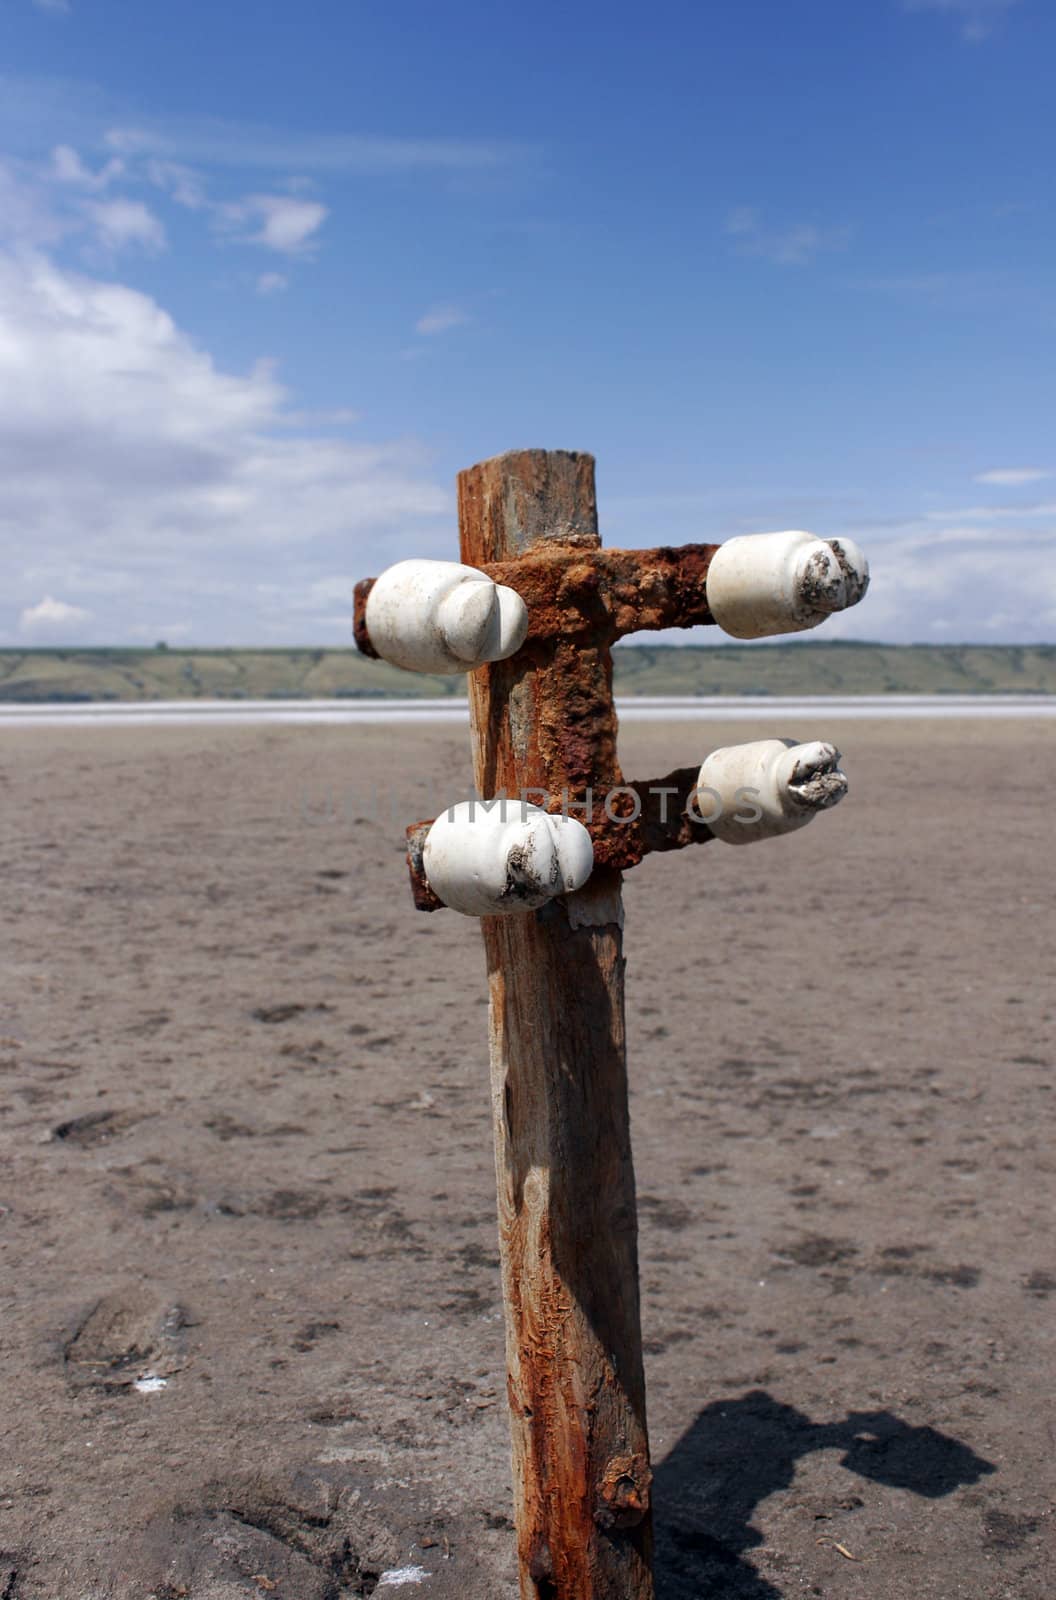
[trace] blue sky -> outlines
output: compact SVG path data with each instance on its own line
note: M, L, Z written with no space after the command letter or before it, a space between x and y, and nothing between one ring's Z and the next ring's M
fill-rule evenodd
M454 473L502 449L533 445L593 451L605 542L635 546L789 527L855 535L872 558L875 584L860 609L825 625L824 636L948 642L1056 641L1056 217L1054 211L1056 8L1047 0L722 0L712 3L533 5L184 0L175 10L120 0L4 0L0 23L0 643L347 643L351 583L404 555L455 556Z

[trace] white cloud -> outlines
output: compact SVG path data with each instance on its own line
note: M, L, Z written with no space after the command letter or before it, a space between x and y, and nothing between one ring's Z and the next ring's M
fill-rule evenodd
M82 608L56 599L48 594L39 603L26 607L21 613L18 624L20 633L35 634L39 633L54 634L77 630L79 625L89 620L92 613Z
M108 249L116 250L135 245L151 253L158 253L166 248L166 234L162 223L142 202L120 197L108 201L89 202L84 209L100 242Z
M962 38L969 42L978 42L987 37L1008 11L1018 4L1018 0L902 0L902 8L908 12L932 11L945 13L958 22Z
M284 274L274 272L269 272L259 275L256 281L256 288L258 293L265 296L281 292L288 288L289 280Z
M450 304L435 306L424 314L415 325L417 333L424 336L434 336L471 321L469 315L458 307Z
M1047 479L1053 475L1050 471L1034 468L1003 468L989 470L975 476L973 481L980 484L1007 487L1019 487Z
M314 236L328 215L328 208L319 202L284 195L261 194L249 196L238 202L214 208L220 227L239 229L259 223L257 231L240 235L245 241L263 245L283 254L296 255L311 252L316 242Z
M800 223L781 228L767 227L757 207L737 206L727 217L724 228L725 234L737 240L741 253L762 257L779 265L797 266L810 264L819 254L846 249L850 239L850 230L845 227L821 227L808 223Z
M245 643L268 636L295 641L314 625L299 604L319 579L345 568L364 576L402 555L442 553L454 540L451 497L428 476L429 461L413 442L365 443L321 431L322 422L296 416L271 366L262 362L245 374L225 372L150 297L122 285L64 270L42 254L0 251L0 560L6 578L0 600L0 636L17 637L21 617L42 602L91 610L78 626L100 641L130 639L139 626L163 636L149 617L194 618L196 640ZM275 583L279 596L270 608L253 597L253 581Z
M66 15L71 13L72 8L69 0L33 0L34 7L48 13Z
M296 253L305 248L328 214L326 207L318 202L280 196L261 195L254 198L249 204L256 207L263 216L263 225L255 240L279 252Z

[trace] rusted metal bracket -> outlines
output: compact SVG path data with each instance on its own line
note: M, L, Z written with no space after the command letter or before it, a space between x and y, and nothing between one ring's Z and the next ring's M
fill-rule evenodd
M368 598L376 580L372 577L357 582L354 589L353 634L355 644L360 653L372 659L380 659L370 639L366 623L366 606Z
M505 802L513 812L523 803L575 817L587 828L593 844L595 865L623 872L639 864L648 854L669 851L708 841L716 837L694 807L699 766L678 769L659 779L604 788L576 797L551 797L534 790L510 797ZM444 903L429 885L423 858L425 843L433 819L411 825L406 829L408 866L413 900L417 910L429 912L444 909Z
M573 642L588 634L595 644L610 644L632 632L692 627L713 622L706 594L707 570L717 545L699 544L638 550L587 548L573 544L551 546L542 554L524 556L518 560L482 563L477 570L520 595L529 610L529 632L523 649L532 660L533 646L561 639ZM356 644L362 654L377 658L366 624L367 599L376 580L368 577L355 585L353 631Z
M496 582L515 589L525 601L530 616L528 642L575 638L587 632L597 642L612 643L630 632L694 626L713 622L707 601L706 584L708 565L717 545L689 544L678 547L663 546L644 550L557 548L513 561L489 563L481 569Z

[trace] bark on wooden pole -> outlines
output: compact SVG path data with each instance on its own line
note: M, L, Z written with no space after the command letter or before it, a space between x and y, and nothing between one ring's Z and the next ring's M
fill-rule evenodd
M521 1600L648 1600L652 1596L650 1486L638 1290L636 1205L627 1098L620 874L599 865L586 889L531 914L482 919L490 989L491 1072ZM600 617L597 635L535 637L515 658L480 668L469 679L476 782L482 796L527 794L532 803L620 784L607 619ZM465 471L458 477L461 557L474 568L550 552L567 554L569 584L589 586L592 554L599 549L593 459L583 453L529 451L504 455Z

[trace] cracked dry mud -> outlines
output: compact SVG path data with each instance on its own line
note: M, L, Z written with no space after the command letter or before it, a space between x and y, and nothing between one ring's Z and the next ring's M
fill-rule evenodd
M159 729L10 731L0 750L0 1078L3 1442L0 1458L0 1595L7 1600L323 1600L375 1592L508 1600L515 1592L487 1079L485 986L479 934L469 919L415 914L407 891L401 827L460 797L468 780L468 738L461 729ZM1052 722L819 722L772 731L838 740L852 787L848 801L798 834L744 851L719 846L649 859L626 880L629 1040L661 1599L1049 1600L1053 1565L1053 1030L1052 791L1056 762ZM620 740L625 771L662 771L768 727L695 724L627 727Z

